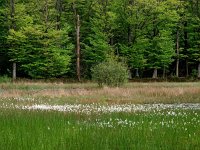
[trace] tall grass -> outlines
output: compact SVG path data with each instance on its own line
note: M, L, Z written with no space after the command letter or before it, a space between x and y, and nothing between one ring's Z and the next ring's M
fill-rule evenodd
M91 83L79 84L73 83L75 84L51 83L14 83L0 84L0 99L27 97L35 98L34 103L39 103L40 99L44 103L49 103L49 101L56 104L73 103L181 103L185 102L198 103L200 102L200 82L190 83L169 83L131 83L127 84L123 87L119 88L110 88L106 87L102 88L98 88L95 84Z
M0 148L8 150L48 150L65 150L63 149L72 150L78 149L87 150L91 149L100 150L116 149L125 150L129 149L156 150L165 149L198 150L200 146L200 110L175 110L177 111L169 110L155 112L155 111L143 113L138 112L133 114L129 113L120 113L98 114L87 115L72 113L65 113L49 111L30 111L1 109L0 114Z

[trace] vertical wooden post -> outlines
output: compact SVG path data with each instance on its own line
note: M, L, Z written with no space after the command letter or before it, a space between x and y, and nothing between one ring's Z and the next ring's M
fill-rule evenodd
M81 81L80 68L80 18L78 14L77 16L77 26L76 30L77 40L77 52L76 50L77 58L77 69L76 67L77 71L77 76L79 83Z

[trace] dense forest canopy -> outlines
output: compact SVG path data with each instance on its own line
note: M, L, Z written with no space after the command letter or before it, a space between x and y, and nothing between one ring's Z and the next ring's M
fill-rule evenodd
M96 65L114 55L117 59L127 65L133 77L137 76L144 77L158 77L175 76L180 77L193 76L200 77L200 4L199 0L0 0L0 74L10 76L14 65L17 72L17 76L21 77L36 78L69 77L75 77L77 69L77 42L77 33L78 25L80 28L80 72L82 78L91 78L91 68ZM78 24L77 16L81 16Z

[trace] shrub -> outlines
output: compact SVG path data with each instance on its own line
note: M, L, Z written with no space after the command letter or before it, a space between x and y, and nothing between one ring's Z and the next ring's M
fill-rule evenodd
M113 60L109 60L101 63L92 68L92 77L94 81L98 83L99 86L101 86L105 85L111 87L118 87L122 85L127 82L128 78L128 73L127 69L124 64L117 62Z

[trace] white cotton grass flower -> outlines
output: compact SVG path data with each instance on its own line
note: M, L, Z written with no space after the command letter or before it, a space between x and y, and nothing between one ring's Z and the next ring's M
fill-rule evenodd
M184 114L184 112L177 112L174 110L200 110L200 105L199 103L193 104L189 103L185 103L183 104L120 104L122 105L117 104L109 105L89 104L75 104L55 105L41 104L29 105L24 105L8 104L4 104L0 105L0 108L11 108L27 110L48 110L73 113L81 113L85 114L98 113L108 113L127 112L127 113L134 112L147 112L152 111L156 113L158 113L163 110L170 110L172 111L168 111L167 115L173 116L180 115L185 115L187 118L187 113ZM198 115L197 112L196 115Z

